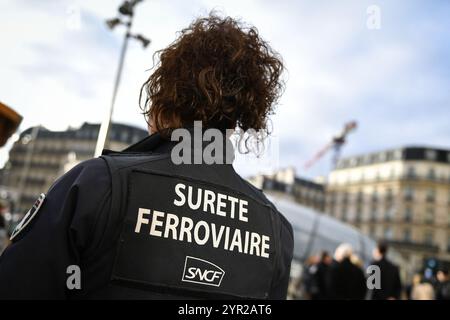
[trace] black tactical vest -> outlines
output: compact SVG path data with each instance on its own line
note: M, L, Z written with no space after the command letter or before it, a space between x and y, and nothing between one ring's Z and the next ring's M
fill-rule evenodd
M123 219L112 275L113 283L148 291L196 298L238 298L261 299L268 298L281 259L279 232L281 223L279 214L270 202L257 190L241 178L230 165L173 165L169 151L162 153L137 152L102 155L109 167L112 180L112 197L111 210L117 210Z

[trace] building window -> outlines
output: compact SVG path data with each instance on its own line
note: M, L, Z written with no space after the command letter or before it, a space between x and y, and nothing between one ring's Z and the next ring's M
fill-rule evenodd
M394 179L396 176L396 172L394 168L391 168L389 171L389 177L390 179Z
M414 194L414 189L410 186L409 186L405 188L403 192L404 194L404 200L409 201L413 200Z
M434 221L434 209L432 208L427 208L425 216L425 223L430 224L432 224Z
M403 240L406 242L411 242L411 230L409 229L405 229L404 231Z
M413 179L416 178L416 174L415 167L413 166L409 166L407 169L406 177L409 179Z
M381 176L380 171L377 170L375 173L375 181L380 181L381 180Z
M388 188L390 189L387 189L386 194L386 201L390 203L391 202L393 201L393 193L392 189Z
M393 236L393 232L391 227L386 227L384 231L384 238L388 240L391 240Z
M371 212L370 214L370 218L372 222L375 222L377 217L377 211L375 206L372 206Z
M412 212L411 207L406 207L405 209L404 218L405 222L411 222L412 220L413 213Z
M128 142L129 134L127 131L122 131L121 134L121 141L124 142Z
M372 194L372 203L376 203L378 200L378 191L376 190L374 190Z
M369 233L370 237L375 238L375 228L374 226L370 226L369 231ZM450 248L450 244L449 242L449 246Z
M385 221L392 221L394 217L395 213L395 207L392 205L390 205L386 207L385 216Z
M430 187L427 191L426 200L428 202L434 202L435 200L435 189L431 188Z
M393 160L393 153L392 151L388 151L387 153L386 151L386 160L389 161Z
M363 195L362 191L360 191L357 193L356 200L356 221L358 222L362 220L363 206Z
M429 245L433 245L433 233L430 231L426 231L424 234L424 244Z
M114 141L117 140L117 132L115 130L111 130L110 133L110 139Z
M335 193L331 192L330 194L329 192L328 202L329 200L329 205L332 207L335 203Z
M94 128L91 132L91 137L92 139L96 139L98 136L99 132L99 128Z
M140 140L140 136L138 134L134 134L132 139L132 143L136 143L137 142Z
M427 179L434 180L435 180L436 176L436 174L434 168L430 168L428 171L427 177L429 178Z
M345 215L348 209L348 195L347 193L343 193L342 195L341 204L341 209L345 214L342 215L344 221L345 221L347 217Z
M438 153L434 150L426 150L426 154L425 155L426 159L432 161L436 160L437 154Z
M356 208L355 219L356 222L361 222L362 218L362 210L361 206L357 206Z
M356 199L357 204L359 205L363 203L363 193L362 191L358 191ZM449 197L450 197L450 193L449 192ZM450 198L449 199L449 204L450 202Z

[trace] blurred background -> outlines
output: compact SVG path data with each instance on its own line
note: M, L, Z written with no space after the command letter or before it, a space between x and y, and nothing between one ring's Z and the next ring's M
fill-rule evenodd
M46 191L55 179L81 161L94 156L100 131L106 133L106 148L119 150L147 136L146 124L138 106L139 88L151 73L154 53L170 44L181 30L195 18L206 15L212 10L238 18L257 27L261 34L283 58L287 69L285 74L286 90L272 118L273 135L268 139L265 160L238 157L235 166L238 172L269 195L294 226L295 248L289 297L303 299L317 297L316 266L324 264L325 250L331 259L337 247L343 243L351 246L353 261L363 271L374 258L373 251L379 241L389 246L389 258L400 267L402 298L414 298L413 288L424 288L425 298L437 298L441 283L447 281L450 262L450 23L450 3L446 1L317 1L151 0L142 1L104 0L89 1L75 0L3 0L0 4L0 144L0 227L1 248L7 245L8 234L41 193Z

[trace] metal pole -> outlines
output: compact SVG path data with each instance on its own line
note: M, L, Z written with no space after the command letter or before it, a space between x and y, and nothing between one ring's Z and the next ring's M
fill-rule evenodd
M126 53L132 24L133 14L127 23L127 28L124 39L121 51L118 68L115 81L111 103L110 107L109 112L101 124L95 150L94 157L100 156L105 146L108 136L109 128L111 121L115 102L120 81Z
M40 130L41 125L36 125L32 130L30 137L29 143L29 147L25 156L23 170L18 185L18 194L17 201L16 205L21 204L24 193L25 186L29 171L33 154L35 149L36 141L37 138Z

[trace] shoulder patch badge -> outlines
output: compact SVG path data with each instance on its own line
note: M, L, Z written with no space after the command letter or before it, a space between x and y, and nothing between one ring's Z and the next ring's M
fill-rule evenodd
M27 226L36 215L41 207L45 199L46 195L42 192L39 197L35 202L32 207L26 214L15 228L10 238L11 241Z

